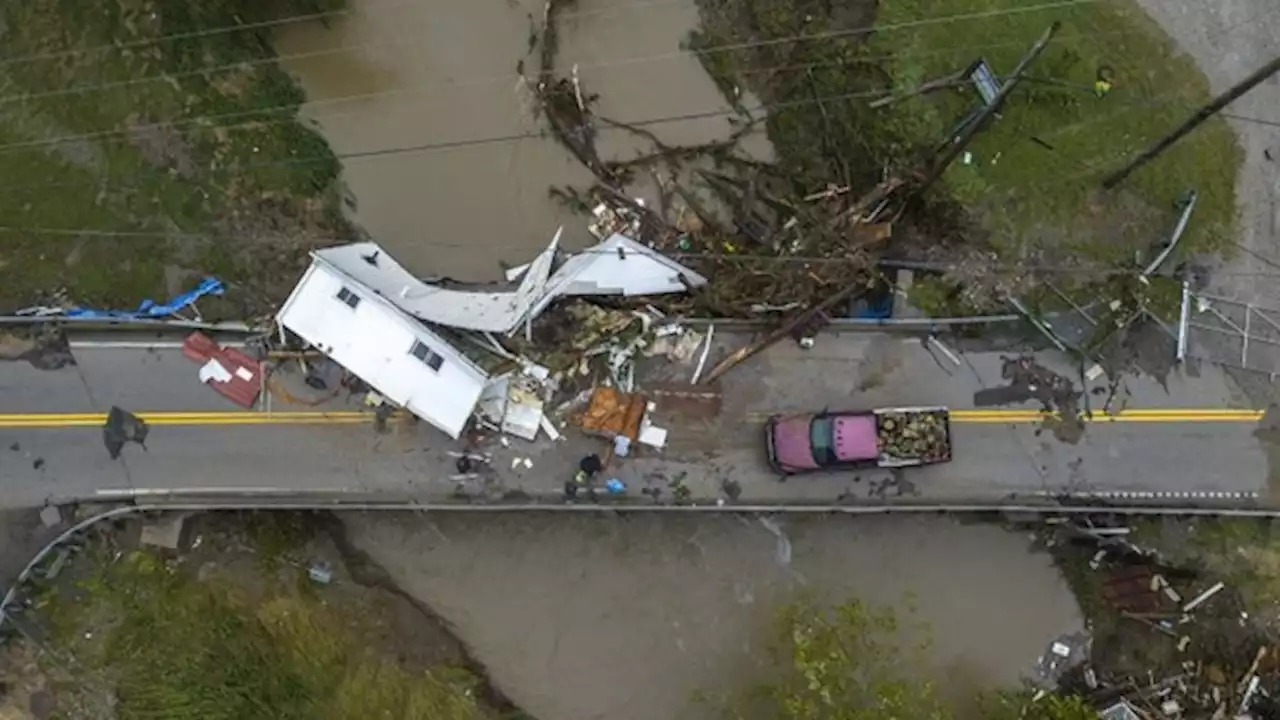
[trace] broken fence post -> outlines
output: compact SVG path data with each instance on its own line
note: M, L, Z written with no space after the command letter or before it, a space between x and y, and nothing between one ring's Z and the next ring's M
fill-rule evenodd
M714 337L715 327L714 322L708 328L704 342L704 346L689 384L695 385L698 384L701 375L707 361Z
M1186 357L1188 340L1190 300L1191 296L1189 280L1184 279L1182 285L1182 295L1177 339L1176 360L1181 363Z

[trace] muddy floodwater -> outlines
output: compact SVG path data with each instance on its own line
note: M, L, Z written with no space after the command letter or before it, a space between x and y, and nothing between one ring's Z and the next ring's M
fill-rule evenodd
M356 201L355 220L415 273L491 281L501 276L498 261L523 262L543 247L560 224L565 225L565 246L579 247L591 241L583 220L570 214L548 196L549 186L588 186L593 176L548 136L518 138L542 133L533 98L520 74L537 75L537 57L530 53L531 33L543 15L543 2L530 0L350 0L351 13L326 25L316 22L284 26L274 39L284 67L298 78L309 99L302 115L314 121L344 162L344 180ZM581 0L561 15L558 68L567 73L575 64L586 93L599 95L598 114L627 122L728 111L728 106L696 59L680 48L698 18L693 1ZM646 125L668 144L696 144L724 137L731 131L727 114ZM602 129L599 149L605 157L627 158L650 149L626 131ZM768 157L767 141L757 137L748 150L753 157Z
M473 650L498 688L535 717L562 720L667 720L708 716L693 695L740 688L758 673L766 633L776 607L804 592L825 600L857 597L873 602L915 607L914 617L930 626L932 675L951 698L968 698L978 689L1014 684L1058 634L1080 630L1082 620L1072 595L1047 556L1028 551L1028 538L990 525L960 523L941 518L837 517L780 521L784 543L756 518L734 517L503 515L398 516L374 514L346 517L351 540L383 565L401 586L438 612Z

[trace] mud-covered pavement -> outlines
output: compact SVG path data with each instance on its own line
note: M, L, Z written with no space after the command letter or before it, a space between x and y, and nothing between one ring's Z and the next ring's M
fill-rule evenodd
M1197 416L1137 422L1090 422L1081 427L1046 426L1036 413L1046 405L1024 376L1008 371L1012 355L995 352L965 352L957 364L928 350L918 339L882 334L843 334L823 336L811 351L785 341L731 371L722 381L723 403L714 418L687 418L660 403L653 421L671 431L665 451L640 450L608 471L629 486L624 502L654 503L645 489L660 489L659 503L678 501L676 484L686 486L686 503L738 505L987 502L1049 502L1063 496L1165 503L1247 503L1268 493L1270 433L1255 434L1259 423L1249 411L1227 422ZM73 348L76 364L44 371L23 362L0 363L0 388L14 412L51 414L45 426L37 427L30 415L13 415L0 426L0 475L10 479L4 503L33 507L48 498L90 498L102 491L152 493L169 489L191 494L267 489L296 495L322 491L426 502L563 503L565 486L583 455L604 452L606 444L566 426L564 441L488 441L492 471L477 480L457 480L458 444L421 423L377 434L370 424L154 423L143 447L130 445L117 461L109 458L101 428L57 424L68 413L106 412L114 405L136 413L238 410L197 380L193 366L177 349ZM952 463L901 472L835 472L780 481L764 462L762 424L770 413L942 404L955 410ZM1132 377L1116 388L1104 378L1080 381L1079 370L1048 355L1036 355L1037 378L1047 371L1072 383L1074 406L1092 411L1179 408L1191 412L1245 407L1220 373L1205 367L1199 376L1171 374L1164 381ZM690 368L659 363L654 377L687 380ZM749 339L725 332L716 357ZM344 399L324 409L360 410L358 399ZM1021 419L999 416L988 422L980 413L1022 411ZM317 410L276 404L275 410Z
M965 524L942 518L811 518L797 522L778 521L783 541L757 518L498 516L417 516L377 513L345 516L349 539L385 568L400 587L430 606L462 637L498 689L535 717L562 720L675 720L708 716L693 694L732 692L749 684L763 657L763 641L775 608L802 593L837 601L852 597L892 605L930 626L932 667L926 673L959 703L979 689L1013 685L1058 634L1080 630L1082 621L1072 596L1047 556L1029 551L1028 537L985 524Z

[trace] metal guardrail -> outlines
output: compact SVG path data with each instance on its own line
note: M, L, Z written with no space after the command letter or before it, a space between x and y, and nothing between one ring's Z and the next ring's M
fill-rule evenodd
M459 510L491 512L532 511L565 512L633 511L800 512L826 511L861 512L912 511L918 508L1001 508L1015 505L1051 509L1080 506L1131 507L1160 502L1162 507L1184 509L1195 506L1240 507L1245 503L1257 503L1259 495L1253 492L1213 491L1087 491L1059 492L1044 490L1004 495L1002 500L976 501L903 498L879 502L833 504L829 501L776 501L748 505L718 502L713 498L684 505L656 504L640 497L604 497L593 503L566 503L560 495L526 495L493 501L456 499L422 501L407 493L384 493L343 489L307 491L281 487L229 488L126 488L97 490L94 494L51 500L57 504L127 502L169 507L175 504L206 504L299 509L350 508L384 509Z
M264 331L243 322L223 322L213 323L183 319L162 320L147 318L115 318L85 317L0 315L0 326L64 326L81 330L127 330L131 331L146 330L198 330L223 333L258 333Z
M152 512L201 512L263 510L296 511L432 511L502 513L539 511L544 512L645 513L822 514L871 515L888 514L983 514L998 513L1021 517L1077 515L1207 516L1280 519L1280 510L1221 507L1217 508L1137 505L1132 506L1091 504L1065 505L1048 502L1041 504L895 504L873 505L709 505L693 506L634 505L475 505L385 501L381 502L303 501L280 498L280 502L266 503L263 498L248 497L237 500L189 501L122 505L94 515L73 525L44 546L29 560L0 600L0 627L4 624L21 588L51 553L98 523L124 516ZM102 502L102 498L84 498L85 502Z
M834 318L817 330L820 334L868 332L892 332L936 334L963 327L984 326L1023 322L1024 318L1015 314L1004 315L940 318ZM773 330L779 326L779 320L693 318L685 317L671 317L664 320L696 328L705 328L713 325L719 330L727 332L751 332Z
M201 330L206 332L255 334L273 331L269 329L254 327L242 322L226 323L209 323L181 320L126 319L106 320L95 318L0 316L0 326L60 325L79 331L182 331ZM930 331L959 326L1001 324L1022 321L1022 316L1014 314L936 318L833 318L827 326L828 330L871 330L896 329ZM776 327L778 321L765 319L688 317L670 317L669 321L697 327L716 325L726 329L756 329Z

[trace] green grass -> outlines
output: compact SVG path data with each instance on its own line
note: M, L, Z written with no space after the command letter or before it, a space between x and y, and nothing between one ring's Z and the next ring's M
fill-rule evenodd
M1168 232L1176 216L1172 204L1193 186L1199 193L1199 203L1181 247L1184 252L1221 252L1228 246L1235 223L1235 178L1242 154L1224 121L1212 120L1129 179L1120 189L1108 194L1097 189L1100 178L1182 122L1210 96L1206 79L1187 57L1179 56L1160 29L1129 0L1109 0L1094 4L887 30L874 36L874 52L893 56L885 65L900 89L963 69L981 56L999 73L1009 73L1033 42L1057 19L1063 26L996 120L971 143L972 164L953 164L941 183L948 194L979 213L1001 258L1041 257L1041 261L1094 260L1110 264L1132 263L1134 249L1145 249ZM1042 3L1035 0L887 0L880 6L878 25L886 27L923 18L1000 11ZM897 112L917 116L918 141L940 138L978 101L975 89L967 86L906 101ZM1099 67L1114 69L1114 90L1100 99L1090 91Z
M434 720L473 720L489 716L476 701L477 679L464 671L446 666L415 674L375 655L351 627L360 621L359 610L330 606L320 593L271 586L252 597L233 583L198 581L148 552L133 552L114 564L103 564L74 606L58 614L57 649L77 660L80 669L70 687L59 688L59 693L89 693L101 684L110 684L117 699L113 716L123 720L161 718L176 720L313 720L359 718L418 718Z
M887 172L899 176L921 169L981 100L971 83L870 108L873 98L906 94L924 82L952 75L984 57L998 74L1009 72L1054 20L1063 26L999 114L970 144L971 158L958 160L896 223L895 250L945 262L976 251L993 256L987 282L957 282L951 278L916 276L915 302L940 315L983 313L1000 301L997 285L1014 286L1033 307L1062 301L1027 286L1025 265L1068 266L1082 272L1053 277L1063 290L1086 298L1129 295L1121 288L1101 288L1102 269L1131 268L1171 231L1178 213L1175 203L1194 187L1200 198L1179 254L1229 252L1236 222L1235 180L1243 155L1225 121L1212 119L1110 193L1099 189L1102 177L1179 125L1210 97L1206 79L1190 59L1179 55L1163 32L1129 0L1113 0L1027 12L1007 12L1042 4L1044 0L889 0L826 4L811 0L700 0L702 27L688 42L723 93L743 86L772 108L766 121L780 172L801 196L847 181L857 194L873 186ZM1113 70L1114 88L1104 99L1093 95L1093 82L1103 66ZM1164 287L1146 293L1147 303L1168 304ZM821 41L776 43L776 39L823 34ZM951 16L984 14L983 18L930 22ZM728 44L744 46L729 52L708 49ZM855 31L870 25L880 29L870 34Z
M0 309L10 309L64 288L74 301L127 307L177 288L165 288L166 267L187 286L194 275L215 273L240 286L241 311L251 311L287 290L310 244L321 237L346 235L335 186L339 165L322 139L295 119L302 92L274 62L266 29L220 32L148 43L162 37L331 9L342 0L214 0L198 3L160 3L153 0L32 0L0 8L0 19L10 30L0 51L0 146L0 171L7 179L0 200L2 225L24 228L57 228L156 234L118 237L0 231ZM186 237L184 232L225 236L217 241Z

